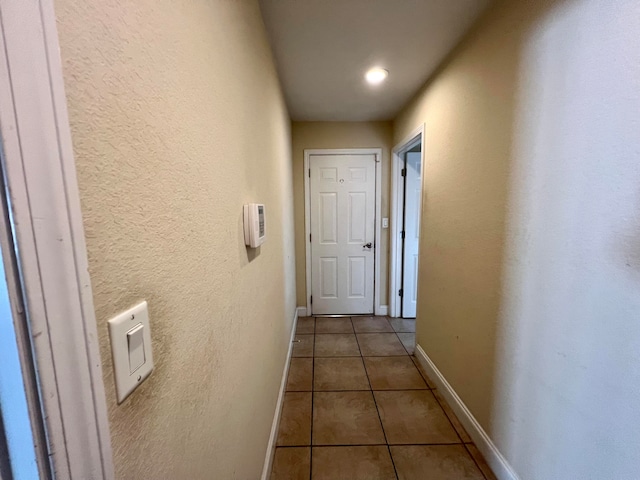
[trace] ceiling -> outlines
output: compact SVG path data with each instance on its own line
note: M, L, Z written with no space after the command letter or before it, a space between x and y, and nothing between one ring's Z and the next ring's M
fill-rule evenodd
M490 0L260 0L263 16L270 38L291 117L298 121L359 121L392 119L424 83L487 6ZM371 66L380 66L389 70L389 78L381 85L373 87L364 82L364 74Z

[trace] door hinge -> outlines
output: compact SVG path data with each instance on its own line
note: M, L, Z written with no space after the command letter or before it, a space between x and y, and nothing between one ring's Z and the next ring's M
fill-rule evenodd
M313 304L313 296L310 296L310 304Z
M308 173L309 179L311 176L311 168L310 170L309 168Z
M398 294L401 298L403 295L403 289L401 289L398 291Z
M401 171L401 176L404 177L406 176L406 172L407 172L406 168L403 168Z
M312 242L312 234L310 234L309 239L310 237L310 242Z
M405 239L405 233L404 229L401 233L401 238L404 239Z

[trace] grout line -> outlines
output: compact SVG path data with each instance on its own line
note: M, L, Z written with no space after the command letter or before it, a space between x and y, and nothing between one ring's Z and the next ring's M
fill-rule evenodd
M398 480L398 475L394 460L390 449L388 440L384 426L381 417L380 413L374 393L370 380L366 365L363 356L362 361L365 372L366 377L369 384L370 390L374 403L375 407L383 434L387 448L392 464L396 478ZM358 339L356 334L356 340L358 343L358 347L360 348ZM353 318L351 321L353 322ZM355 331L355 325L354 328Z
M314 419L314 401L315 389L314 391L315 383L315 334L317 321L318 320L314 319L314 335L312 351L312 361L311 384L311 416L310 421L311 425L310 440L310 454L309 461L310 459L309 472L309 479L312 475L313 459L313 441Z
M359 334L388 334L397 333L394 331L370 332L371 331L358 331L352 330L354 331L344 332L319 332L318 335L338 335Z
M361 350L357 335L355 333L355 329L353 325L353 321L350 317L350 321L352 325L352 328L354 328L354 337L355 337L359 352L360 352L360 358L363 359L362 350ZM367 375L367 379L369 383L371 390L371 385L369 380L368 375L366 371L366 367L364 364L364 360L362 360L363 364L363 366L365 369L365 374Z
M362 359L363 355L362 354L362 350L361 350L357 335L355 331L355 327L353 323L353 319L351 317L350 320L353 330L354 330L354 334L353 334L357 344L361 359ZM364 360L361 360L363 364L363 368L365 368L365 375L366 373L366 367L364 364ZM370 381L369 383L369 384L371 388ZM368 374L367 377L368 381L369 380L368 378Z
M409 351L404 344L399 336L399 333L413 333L414 335L414 352L415 350L415 332L397 332L394 328L394 332L396 336L396 337L403 347L409 356L413 356L415 354L410 352Z
M400 355L363 355L363 357L370 358L370 357L377 358L405 358L410 357L413 355L402 354Z
M483 470L473 454L472 454L467 445L463 443L463 448L465 449L476 465L481 474L485 480L488 480Z
M371 443L369 444L332 444L302 445L284 445L276 447L278 448L303 448L332 447L356 447L379 446L394 446L398 447L413 446L465 446L465 444L459 443L389 443Z
M432 391L431 393L440 407L451 426L463 445L464 443L462 437L456 428L454 424L447 414L446 410L444 408L436 395ZM448 404L447 407L448 405L450 409L450 407Z
M361 390L353 389L337 390L333 389L329 390L297 390L287 391L287 393L308 393L312 392L321 393L330 393L363 392L369 391L380 392L386 392L409 391L432 391L428 387L426 388L405 388L383 389L359 389ZM472 442L466 442L469 443L474 443Z
M406 354L394 355L361 355L363 354L357 355L336 355L318 356L313 357L315 358L345 358L362 357L371 358L369 357L378 358L400 357L405 358L413 356ZM308 357L294 357L297 358L311 358L307 356Z
M433 389L430 385L430 382L426 373L423 373L422 368L417 362L417 358L413 354L412 357L416 360L414 361L412 360L414 364L414 365L419 372L422 377L430 390L437 390L434 386Z
M318 332L317 335L350 335L355 333L352 331L349 332Z
M461 446L466 447L466 444L458 443L412 443L408 444L400 443L393 443L389 444L385 443L372 443L370 444L330 444L308 445L282 445L277 447L278 449L295 448L307 448L330 447L358 447L381 446L409 447L410 446ZM472 454L466 450L472 458L473 458Z

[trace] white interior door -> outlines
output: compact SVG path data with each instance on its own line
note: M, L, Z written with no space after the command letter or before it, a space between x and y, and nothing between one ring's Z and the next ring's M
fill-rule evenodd
M406 156L404 233L405 231L403 263L403 274L402 317L407 318L415 318L417 305L418 260L421 204L421 152L408 152Z
M312 314L359 314L374 313L375 183L375 154L314 155L309 156L310 175L309 182L310 188L311 276Z

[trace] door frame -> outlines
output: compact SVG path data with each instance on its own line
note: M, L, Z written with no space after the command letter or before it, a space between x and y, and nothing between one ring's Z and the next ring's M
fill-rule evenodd
M404 207L404 181L401 173L404 165L404 154L420 141L422 145L421 152L421 159L422 171L425 172L425 148L424 135L425 127L424 123L416 128L392 149L390 207L390 228L389 301L388 316L393 317L399 317L401 310L401 300L399 296L399 288L402 283L403 245L401 235L403 223ZM422 173L422 195L424 195L425 174ZM420 263L420 255L417 262Z
M14 250L25 306L29 327L30 341L18 343L22 354L32 354L37 370L40 397L48 442L48 452L56 478L86 478L111 480L114 476L107 408L103 379L99 344L71 136L53 0L22 2L0 0L0 131L2 139L2 168L6 188Z
M306 309L307 315L312 315L311 294L312 289L311 268L311 242L306 240L311 235L310 212L310 156L315 155L374 155L376 176L375 183L375 218L374 261L374 315L381 315L385 314L381 305L380 291L381 227L381 168L382 148L358 148L356 149L305 149L304 153L305 227L305 262L306 284Z

